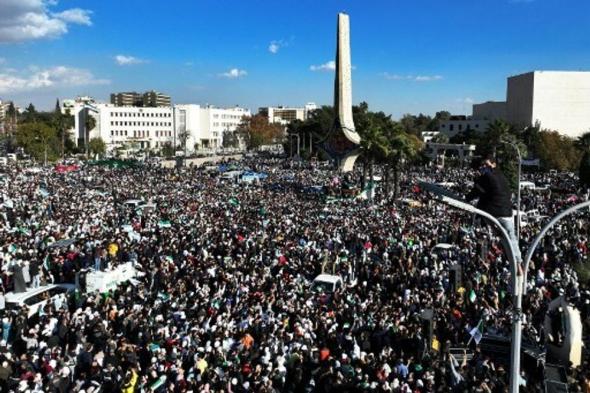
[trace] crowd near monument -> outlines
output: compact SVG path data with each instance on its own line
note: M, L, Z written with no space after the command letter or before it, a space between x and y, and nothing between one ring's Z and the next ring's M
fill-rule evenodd
M149 159L142 162L119 160L94 161L72 157L54 166L21 159L0 165L0 392L158 393L175 392L418 392L590 392L590 366L585 342L590 324L590 302L588 189L577 174L565 171L519 171L514 186L493 155L476 158L470 153L442 168L419 154L405 160L409 137L403 130L390 136L400 143L383 149L381 161L365 158L370 154L353 119L349 15L340 13L337 20L333 126L325 139L316 144L327 156L318 154L306 160L271 151L200 158L198 164L181 166ZM366 199L357 184L367 181L363 166L371 162L372 197ZM399 192L390 193L390 166L404 169L395 176ZM355 162L364 153L363 165Z

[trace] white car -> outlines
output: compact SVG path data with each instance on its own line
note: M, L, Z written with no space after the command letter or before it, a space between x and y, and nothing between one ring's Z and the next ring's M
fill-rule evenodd
M339 290L343 287L343 282L341 277L335 275L325 274L319 274L313 281L311 286L311 290L315 292L333 293Z
M27 291L18 293L10 292L5 295L6 310L19 310L24 306L28 306L28 318L38 313L41 308L45 307L50 301L54 301L59 296L74 291L76 285L70 284L52 284L28 290Z

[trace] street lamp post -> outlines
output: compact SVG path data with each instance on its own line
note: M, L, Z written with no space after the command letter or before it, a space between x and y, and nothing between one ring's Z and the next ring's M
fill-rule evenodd
M571 207L561 212L551 219L541 230L534 239L527 251L524 261L523 273L519 275L518 266L520 261L515 258L516 254L514 246L508 234L498 221L494 217L470 204L457 200L455 196L451 195L444 189L435 185L423 182L419 182L421 188L428 190L435 194L440 201L449 205L471 213L474 213L486 218L495 225L508 245L509 259L511 263L511 271L513 292L513 310L511 352L510 393L518 393L519 389L520 369L520 357L522 337L522 296L526 292L528 268L532 257L538 245L549 229L550 229L559 221L563 218L579 210L590 206L590 200Z
M516 239L520 240L521 216L521 187L520 183L521 179L521 167L522 159L521 155L520 150L517 145L512 142L502 139L500 142L510 146L516 151L518 158L518 171L517 194L517 216L516 235Z

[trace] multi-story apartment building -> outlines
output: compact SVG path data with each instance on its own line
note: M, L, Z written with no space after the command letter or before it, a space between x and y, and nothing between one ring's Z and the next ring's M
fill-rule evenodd
M143 106L143 97L140 93L134 92L120 92L118 93L112 93L110 99L111 104L117 106Z
M142 101L144 107L158 107L171 106L171 97L162 93L151 90L143 94Z
M151 90L144 93L143 94L135 92L126 92L112 93L110 100L111 104L118 106L154 107L171 106L171 97L162 93Z

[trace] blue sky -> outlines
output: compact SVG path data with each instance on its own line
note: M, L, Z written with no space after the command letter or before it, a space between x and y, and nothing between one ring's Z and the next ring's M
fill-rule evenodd
M504 99L507 76L534 70L590 70L590 0L380 0L376 1L288 0L283 1L259 0L153 0L86 1L78 0L0 0L0 99L13 99L22 106L32 102L40 108L52 108L56 99L85 94L107 101L110 92L154 89L170 94L175 103L208 103L220 106L242 105L253 110L266 105L286 105L301 106L307 102L332 104L333 73L329 62L335 58L336 14L342 10L350 14L353 73L353 102L367 101L371 109L385 111L397 118L404 113L433 113L439 110L470 114L472 102Z

